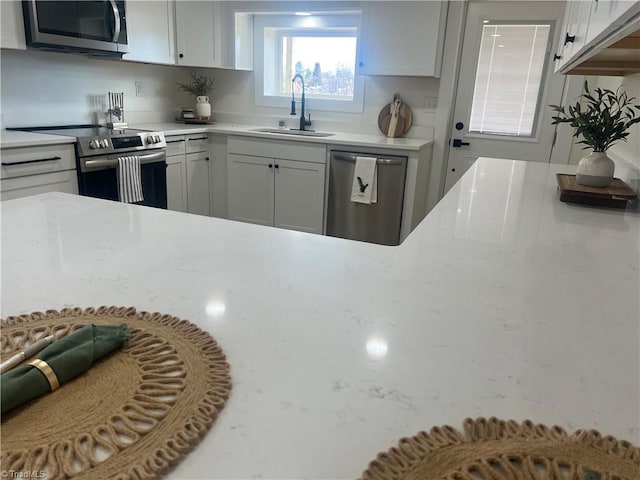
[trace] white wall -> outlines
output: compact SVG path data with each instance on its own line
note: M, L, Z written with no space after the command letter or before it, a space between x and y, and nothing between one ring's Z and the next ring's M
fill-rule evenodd
M188 71L182 68L128 62L117 60L95 59L80 55L46 52L1 50L0 80L2 127L72 124L103 122L107 108L107 92L125 92L125 120L130 123L169 120L176 116L183 102L190 106L194 100L177 91L176 82L188 80ZM143 96L135 97L135 81L142 81Z
M627 142L621 141L616 144L607 151L608 155L616 164L615 176L622 179L636 191L640 191L640 124L636 124L629 129L630 134L627 138ZM629 97L635 97L634 104L640 104L640 74L636 74L623 77L587 77L590 89L598 87L611 89L615 91L619 87L626 91ZM572 163L576 163L589 152L581 149L581 145L574 145L572 149L570 158Z

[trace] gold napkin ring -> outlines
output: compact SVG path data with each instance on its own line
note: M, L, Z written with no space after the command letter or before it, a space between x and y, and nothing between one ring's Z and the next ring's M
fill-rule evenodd
M42 372L48 381L52 392L58 389L60 385L57 375L47 362L39 359L35 359L26 363L35 367Z

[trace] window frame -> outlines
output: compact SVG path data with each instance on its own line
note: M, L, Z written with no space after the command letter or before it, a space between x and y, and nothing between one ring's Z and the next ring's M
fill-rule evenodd
M291 102L291 95L272 95L264 94L266 81L273 81L277 85L281 85L283 72L282 43L282 37L291 35L316 37L321 36L332 37L347 36L356 38L356 47L354 63L354 94L352 100L319 97L315 94L306 94L306 110L338 112L360 113L364 112L365 79L358 74L357 64L358 44L360 37L360 16L349 11L349 14L330 14L314 15L310 17L299 17L292 15L255 15L254 22L254 101L257 106L281 108L290 110ZM267 68L265 64L275 65L275 70L271 80L265 79ZM271 53L265 55L266 49L270 49ZM273 56L273 61L268 60Z

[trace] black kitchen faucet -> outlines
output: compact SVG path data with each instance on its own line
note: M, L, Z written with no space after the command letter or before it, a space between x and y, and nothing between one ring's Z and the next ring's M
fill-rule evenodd
M301 82L302 87L301 102L301 113L299 127L299 131L305 131L307 126L311 126L311 118L309 113L308 121L305 117L305 94L304 79L300 73L296 73L292 79L292 91L291 110L290 115L296 115L296 111L293 84L295 80L299 78Z

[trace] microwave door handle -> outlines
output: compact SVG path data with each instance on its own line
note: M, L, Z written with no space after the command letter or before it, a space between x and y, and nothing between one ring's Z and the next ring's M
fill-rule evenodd
M113 42L117 42L119 38L120 34L121 27L120 20L120 13L117 5L115 0L109 0L112 7L113 14L114 16L115 26L114 33Z

